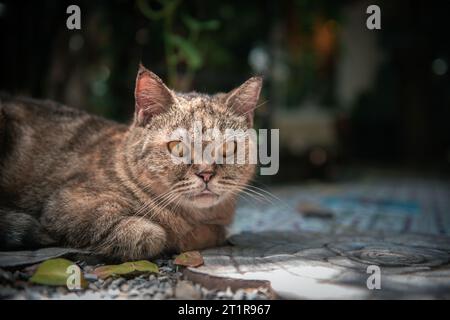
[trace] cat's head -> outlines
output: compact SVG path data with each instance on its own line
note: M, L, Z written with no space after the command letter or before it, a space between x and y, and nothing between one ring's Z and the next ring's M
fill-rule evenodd
M144 185L158 194L163 201L175 203L181 206L207 208L236 197L253 176L255 164L249 162L249 153L255 142L246 138L244 143L238 146L236 140L226 134L227 129L246 131L253 126L253 112L258 101L263 79L256 77L251 78L239 87L228 93L210 95L195 93L178 93L170 89L152 72L141 66L137 76L135 91L135 115L128 142L130 159L136 175ZM217 155L222 155L222 159L236 159L239 146L245 155L245 162L220 164L215 160ZM203 140L194 147L194 130L202 131ZM222 133L221 140L211 139L212 128L215 134ZM201 151L205 152L200 158L196 157ZM203 156L211 154L209 158ZM193 160L187 163L187 159Z

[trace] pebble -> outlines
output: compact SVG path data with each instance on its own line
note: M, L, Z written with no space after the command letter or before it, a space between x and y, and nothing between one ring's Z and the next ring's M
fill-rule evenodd
M240 289L238 289L233 296L233 299L236 300L241 300L245 298L245 294L244 290Z
M113 280L112 278L108 278L102 282L101 283L101 287L104 288L108 287L112 282Z
M165 299L165 295L164 295L160 293L156 293L153 297L153 299L157 300L161 300Z
M168 267L160 267L159 270L165 272L169 272L173 271L172 268Z
M257 291L250 291L252 292L247 292L246 296L248 300L254 300L258 299L258 295Z
M138 290L134 289L133 289L129 291L128 294L130 296L136 296L140 295L140 292Z
M120 286L120 290L123 292L128 292L130 288L130 285L126 283L125 283Z
M19 293L19 291L10 287L8 287L2 286L0 290L0 299L8 299L12 297L13 297Z
M84 277L87 281L92 282L97 281L98 279L97 275L96 275L92 273L84 273Z
M86 300L98 300L102 298L102 295L98 292L93 291L89 290L84 293L84 294L79 297Z
M1 284L6 283L12 283L14 281L14 277L13 276L10 272L5 271L1 269L0 270L0 282Z
M91 283L89 283L88 288L95 291L99 289L96 285L97 284Z
M179 281L176 286L175 289L175 298L178 299L196 300L201 299L201 292L198 291L191 282L187 281Z
M67 293L68 290L64 287L57 287L56 290L58 293L59 294L63 295ZM45 291L44 290L45 294L49 294L50 293Z
M91 273L96 269L92 266L87 265L85 266L84 266L83 270L87 273Z
M73 293L68 293L70 294L62 295L60 299L65 300L78 300L79 298L77 294Z
M153 295L148 293L144 293L146 294L143 294L142 298L146 300L151 300L153 297Z
M120 278L113 280L111 283L111 287L116 288L120 287L120 286L126 282L126 279L122 278Z

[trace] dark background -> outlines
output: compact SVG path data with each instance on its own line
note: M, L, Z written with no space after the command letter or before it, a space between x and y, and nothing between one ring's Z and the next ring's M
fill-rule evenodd
M0 90L11 93L51 99L123 122L131 118L134 106L133 97L134 82L139 62L158 74L173 88L183 91L195 90L205 92L228 91L254 74L264 75L265 83L260 106L256 113L256 126L262 128L281 128L281 167L278 176L263 178L274 183L318 179L334 180L372 167L448 176L450 157L450 85L448 67L450 56L448 17L450 10L449 1L327 1L323 0L257 1L178 1L174 0L104 1L0 1ZM67 30L66 25L66 7L75 3L81 7L81 30ZM370 3L381 7L381 30L368 30L365 23L368 16L366 9Z

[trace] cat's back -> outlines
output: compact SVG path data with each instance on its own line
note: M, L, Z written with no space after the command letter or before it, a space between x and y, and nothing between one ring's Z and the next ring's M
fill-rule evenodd
M51 187L64 181L76 169L87 165L90 161L88 147L126 130L124 126L108 120L65 106L53 101L16 97L0 96L0 201L3 195L17 193L18 189L22 195L28 190L33 193L45 186Z
M7 147L13 147L19 144L31 144L38 148L51 149L55 149L68 144L75 148L79 145L84 144L95 138L103 129L112 128L123 129L123 126L114 122L89 114L81 110L75 109L50 100L41 100L23 97L13 97L4 95L0 95L0 137L4 137L0 140L4 148L0 150L6 151Z
M10 128L14 126L24 126L37 129L41 126L46 127L50 124L55 127L64 126L78 120L89 117L92 117L83 111L68 107L59 103L49 100L41 100L24 97L16 97L2 94L0 97L0 115L3 125L8 125Z

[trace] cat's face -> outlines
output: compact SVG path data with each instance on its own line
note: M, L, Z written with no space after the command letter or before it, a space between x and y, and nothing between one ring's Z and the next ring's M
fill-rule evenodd
M166 202L182 206L205 208L213 206L236 196L250 180L254 172L255 165L249 163L250 148L254 147L254 141L240 135L240 139L234 139L229 130L244 132L252 126L253 112L259 97L261 86L261 78L251 78L240 87L227 94L219 94L212 96L194 93L182 94L169 90L156 75L141 66L136 83L136 108L135 119L131 132L133 161L136 165L139 176L147 184ZM220 163L219 158L235 161L233 163ZM244 162L238 161L238 153L244 156Z

